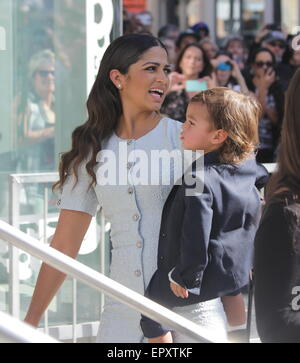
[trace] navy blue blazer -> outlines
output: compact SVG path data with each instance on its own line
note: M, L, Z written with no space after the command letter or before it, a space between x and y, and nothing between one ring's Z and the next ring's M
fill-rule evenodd
M195 161L187 173L183 176L181 185L175 185L171 191L165 203L162 214L158 251L158 269L154 274L146 290L146 296L168 307L183 306L209 300L232 293L248 284L249 280L249 273L252 267L254 238L259 223L261 206L259 190L266 184L269 176L267 170L253 158L245 161L238 165L221 164L219 160L218 152L212 152L204 155L204 178L202 195L186 196L186 190L193 188L185 182L187 174L196 176ZM200 288L200 294L189 293L189 297L185 299L176 297L171 290L168 274L173 268L172 279L180 285L188 289Z

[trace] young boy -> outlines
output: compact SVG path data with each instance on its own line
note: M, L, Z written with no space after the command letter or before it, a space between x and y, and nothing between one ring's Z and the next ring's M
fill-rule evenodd
M258 144L258 122L261 112L258 103L250 97L226 88L215 88L197 94L188 105L186 121L183 125L181 139L185 150L204 150L204 177L202 193L191 194L192 187L185 182L187 176L196 175L196 161L182 179L183 184L174 186L164 206L162 215L158 253L158 268L147 287L146 296L163 305L170 308L187 306L191 307L200 302L205 302L228 295L234 295L236 291L248 284L252 261L253 242L260 215L260 199L258 189L264 186L268 178L268 174L265 168L256 162L254 152ZM141 326L145 336L153 343L168 343L173 341L171 331L152 320L142 315ZM239 308L242 295L223 299L226 311L230 312L228 301Z

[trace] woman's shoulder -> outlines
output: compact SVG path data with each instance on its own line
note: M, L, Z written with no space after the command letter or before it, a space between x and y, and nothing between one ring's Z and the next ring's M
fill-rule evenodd
M181 128L183 124L181 121L175 120L165 115L163 115L161 120L166 126L167 127L172 130L176 130L181 129Z
M300 219L300 196L293 193L287 190L283 190L278 193L276 193L269 199L264 207L262 222L269 222L272 228L276 228L277 223L278 221L280 225L285 224L289 227L299 225Z
M161 120L161 124L162 124L164 130L164 134L168 136L166 137L173 142L172 143L176 148L180 148L181 150L180 135L182 126L182 122L173 119L168 117L169 116L163 116Z
M163 116L161 120L161 122L163 125L163 126L168 133L175 134L176 136L176 137L180 134L182 127L183 123L179 121L173 119L167 116Z

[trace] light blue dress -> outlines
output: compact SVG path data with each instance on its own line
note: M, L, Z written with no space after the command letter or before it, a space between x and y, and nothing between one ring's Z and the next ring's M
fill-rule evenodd
M88 190L91 180L85 169L85 165L81 165L79 172L79 181L74 189L74 176L69 176L64 185L59 208L64 209L83 211L94 216L99 205L103 208L105 219L111 223L112 258L110 268L110 278L143 295L151 278L157 267L157 253L161 216L164 203L175 182L182 174L181 164L182 158L180 140L181 123L168 118L162 118L156 127L139 139L131 140L120 139L115 133L102 143L102 150L109 150L114 153L118 171L119 165L127 172L128 180L120 185L120 172L116 173L117 181L116 185L100 185L102 168L106 168L114 175L114 166L107 163L106 152L102 151L98 154L97 175L97 185ZM140 326L140 313L131 309L109 297L106 297L97 340L99 342L115 343L119 342L128 343L142 342L144 338ZM148 170L148 179L153 175L159 178L160 182L155 185L138 185L134 177L142 179L137 170L142 164L142 171ZM150 162L154 151L160 152L164 150L173 153L168 166ZM140 155L141 149L146 159ZM103 176L108 177L108 173L103 172ZM148 167L144 165L148 160ZM127 154L123 151L127 148Z

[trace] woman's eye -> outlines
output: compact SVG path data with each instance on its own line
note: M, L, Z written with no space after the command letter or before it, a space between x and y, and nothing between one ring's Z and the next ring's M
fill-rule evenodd
M169 75L171 73L171 69L167 68L163 71L165 71L165 73Z
M193 125L195 124L191 121L187 121L192 125Z
M155 66L151 66L147 68L146 69L146 70L153 71L155 71L156 67Z

